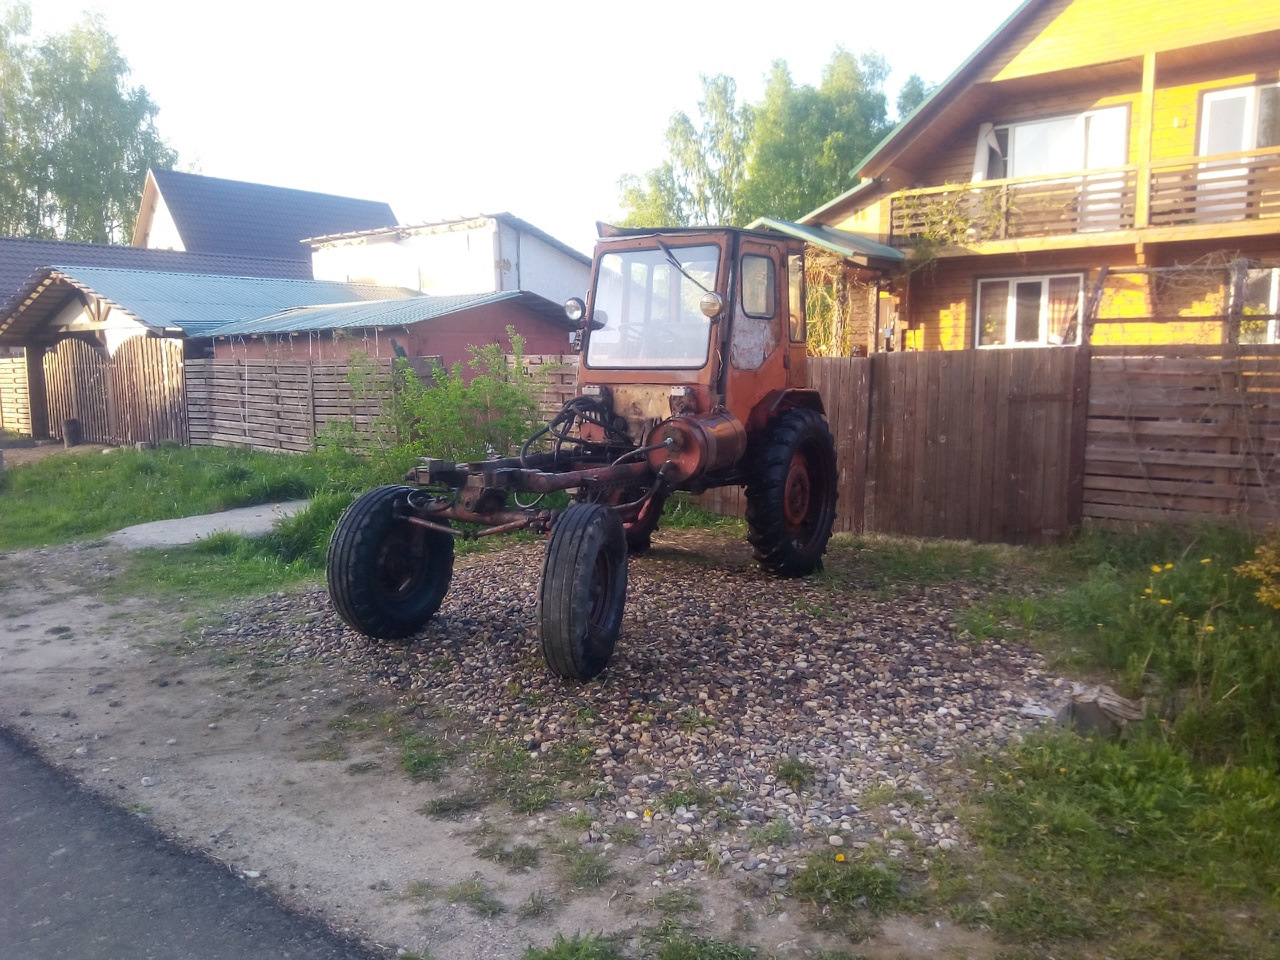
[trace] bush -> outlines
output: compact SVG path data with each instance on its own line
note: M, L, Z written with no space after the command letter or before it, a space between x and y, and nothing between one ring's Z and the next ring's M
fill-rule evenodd
M429 380L424 381L405 360L398 361L389 377L376 378L370 366L353 359L351 376L358 393L381 391L392 397L389 405L375 421L372 439L360 438L349 423L334 423L316 441L323 454L342 464L354 453L365 457L381 474L383 482L400 476L424 456L461 462L508 454L532 432L538 419L538 399L545 385L545 377L526 374L523 362L524 339L509 326L510 359L500 343L470 347L470 377L459 362L448 370L436 363Z

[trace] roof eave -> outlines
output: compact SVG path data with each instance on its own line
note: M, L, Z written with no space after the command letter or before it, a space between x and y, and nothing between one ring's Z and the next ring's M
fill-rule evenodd
M971 74L988 50L1022 26L1022 21L1029 16L1031 11L1049 0L1025 0L1022 4L932 92L910 113L897 124L854 168L854 172L865 179L859 185L801 217L798 222L807 223L846 204L879 175L892 162L884 155L891 152L899 153L918 131L936 111L942 109L942 100L953 98L960 83Z

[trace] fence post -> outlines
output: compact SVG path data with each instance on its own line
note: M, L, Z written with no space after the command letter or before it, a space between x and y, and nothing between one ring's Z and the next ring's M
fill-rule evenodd
M1073 532L1082 524L1090 378L1092 347L1087 343L1076 348L1071 397L1070 447L1068 458L1066 493L1067 499L1066 510L1067 530Z

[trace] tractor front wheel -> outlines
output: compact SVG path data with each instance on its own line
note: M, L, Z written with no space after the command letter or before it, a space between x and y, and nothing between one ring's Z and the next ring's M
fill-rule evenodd
M834 524L838 477L834 443L825 419L816 411L800 408L787 411L772 424L760 445L753 475L746 488L748 535L757 562L769 572L785 576L801 576L819 569Z
M356 631L377 639L405 639L418 632L438 610L450 585L454 555L453 537L447 533L423 528L396 515L408 512L408 496L412 487L389 485L370 490L353 502L341 516L331 539L327 557L327 578L330 597L339 616Z
M549 669L563 678L580 681L592 680L609 663L621 628L627 589L627 544L622 522L614 509L593 502L570 505L554 522L545 555L541 587L537 607L541 652Z

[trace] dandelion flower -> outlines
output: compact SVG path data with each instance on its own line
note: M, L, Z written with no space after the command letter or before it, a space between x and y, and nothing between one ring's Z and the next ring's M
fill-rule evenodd
M1154 591L1151 590L1153 589L1148 587L1143 590L1144 594L1150 594Z
M1207 564L1212 562L1212 558L1205 557L1199 561L1203 564Z
M1164 598L1160 598L1159 603L1163 605L1168 605L1172 603L1171 599Z
M1154 564L1151 568L1152 572L1156 572L1157 573L1161 572L1162 568L1159 564Z
M836 862L844 862L846 858L843 853L836 853L835 858Z
M1163 566L1165 570L1172 569L1174 565L1173 563L1167 563Z
M1211 625L1206 625L1203 629L1207 632L1213 632L1215 628Z

